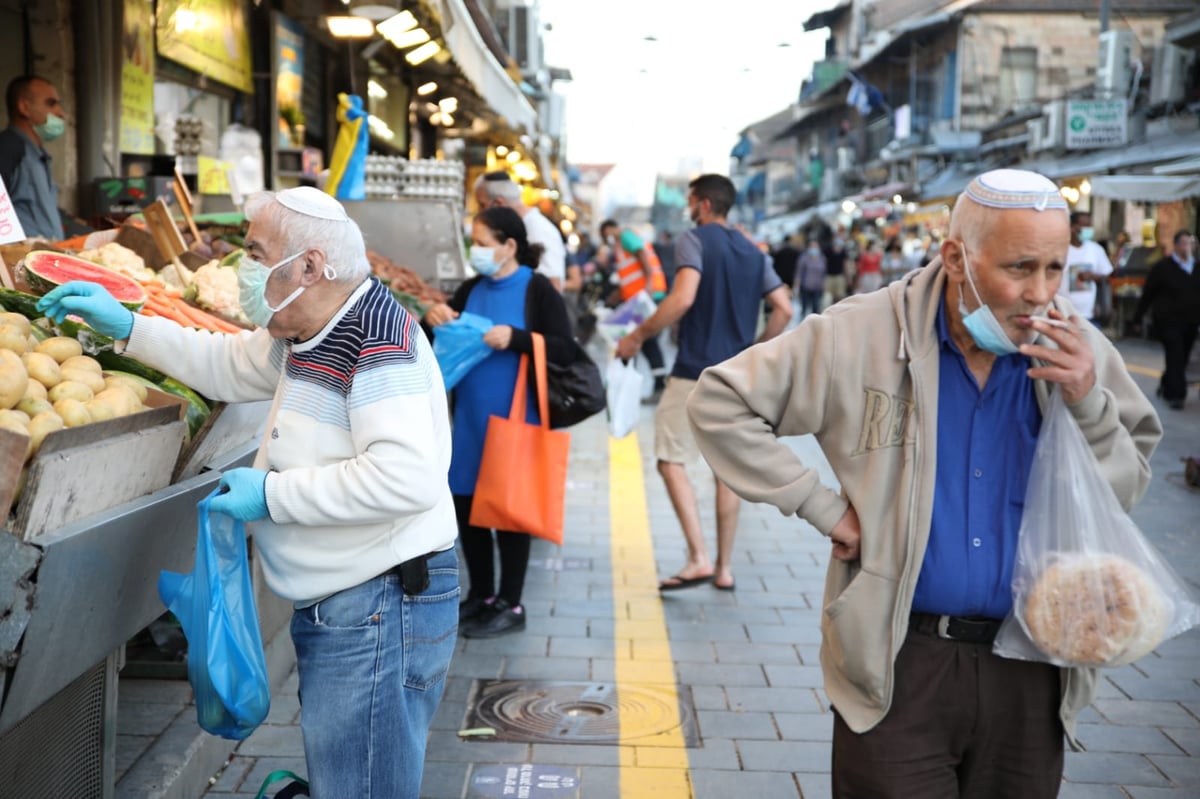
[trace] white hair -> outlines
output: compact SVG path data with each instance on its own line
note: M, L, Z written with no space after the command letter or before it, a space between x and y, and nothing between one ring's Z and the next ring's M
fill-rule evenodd
M283 242L286 256L301 250L316 249L324 253L328 264L335 269L337 275L333 282L356 285L371 273L361 228L352 220L342 221L315 218L290 209L275 200L275 192L265 191L250 195L245 202L245 215L249 221L274 223L276 232Z
M510 179L488 179L488 175L493 173L484 173L477 178L474 188L475 193L483 192L489 199L499 199L509 203L520 203L522 194L521 187Z

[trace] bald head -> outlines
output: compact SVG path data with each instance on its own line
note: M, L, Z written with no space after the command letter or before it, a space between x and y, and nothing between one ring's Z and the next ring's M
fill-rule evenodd
M500 205L518 210L523 206L521 199L521 187L516 183L504 172L488 172L480 176L476 181L474 188L475 198L482 209L496 205Z

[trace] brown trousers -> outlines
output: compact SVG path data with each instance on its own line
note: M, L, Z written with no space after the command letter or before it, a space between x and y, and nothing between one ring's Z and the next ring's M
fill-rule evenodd
M910 630L896 660L894 700L885 719L864 734L853 733L835 711L832 769L833 796L842 799L1051 799L1058 795L1063 771L1063 732L1058 712L1060 701L1060 670L1047 664L1003 659L991 653L991 645L960 643Z

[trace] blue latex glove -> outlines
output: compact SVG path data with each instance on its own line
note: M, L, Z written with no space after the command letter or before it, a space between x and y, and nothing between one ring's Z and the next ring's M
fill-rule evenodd
M74 314L83 318L95 331L114 339L127 339L131 333L133 325L133 313L118 302L100 284L84 281L71 281L52 290L38 301L37 309L58 323L62 322L68 314Z
M213 498L209 506L211 511L217 511L244 522L268 518L269 513L265 495L265 482L268 472L260 469L242 467L233 469L224 473L218 486L225 491Z

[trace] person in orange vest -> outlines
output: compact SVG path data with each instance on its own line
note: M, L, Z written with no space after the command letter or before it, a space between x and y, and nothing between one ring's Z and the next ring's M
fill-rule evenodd
M600 229L601 239L612 248L613 270L620 301L625 302L644 290L657 302L666 297L667 287L665 275L658 257L652 245L629 229L621 230L616 220L608 219L603 222ZM649 404L656 403L665 386L667 371L660 344L656 336L648 339L642 345L642 351L650 366L653 379L653 392L645 401Z

